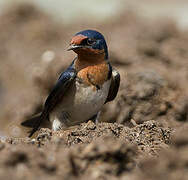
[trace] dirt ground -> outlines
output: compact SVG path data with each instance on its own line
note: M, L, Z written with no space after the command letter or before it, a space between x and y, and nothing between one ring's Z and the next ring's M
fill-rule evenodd
M49 129L42 128L34 138L27 138L27 129L22 128L19 124L33 114L40 111L45 99L61 71L65 69L71 61L75 54L65 52L72 34L81 30L84 26L78 24L70 27L64 26L36 8L30 5L22 5L6 9L0 16L0 121L0 179L92 179L160 180L188 180L188 62L188 31L180 31L174 21L168 19L149 21L138 17L132 13L125 13L113 22L100 25L95 23L95 29L99 29L105 36L109 45L110 57L112 64L121 73L121 84L117 98L103 107L101 120L97 125L90 121L71 128L65 131L53 132Z

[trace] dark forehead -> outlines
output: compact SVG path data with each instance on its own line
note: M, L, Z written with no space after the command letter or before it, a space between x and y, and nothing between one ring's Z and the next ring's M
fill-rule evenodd
M83 30L85 31L81 31L75 34L75 36L80 35L87 36L88 38L99 39L104 39L104 36L100 33L98 31L92 30Z

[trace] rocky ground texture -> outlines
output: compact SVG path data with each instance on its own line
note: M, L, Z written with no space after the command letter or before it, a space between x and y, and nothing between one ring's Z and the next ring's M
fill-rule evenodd
M188 180L188 62L188 31L180 31L174 22L168 19L150 21L140 18L129 12L112 22L101 25L90 25L103 33L107 39L109 46L111 63L121 73L121 84L117 98L103 107L101 120L97 125L90 121L68 129L64 131L53 132L49 129L41 128L34 138L27 138L27 129L20 127L20 123L34 113L39 112L46 97L56 80L60 72L66 68L75 55L65 51L73 33L89 27L78 24L68 27L61 24L31 5L22 5L6 9L0 16L0 104L0 120L1 124L0 133L0 179L99 179L162 180Z

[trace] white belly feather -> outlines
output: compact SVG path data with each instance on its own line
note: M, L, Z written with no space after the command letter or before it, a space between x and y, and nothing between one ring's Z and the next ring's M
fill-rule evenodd
M53 130L57 130L61 128L71 126L77 124L78 124L87 120L99 112L107 98L109 90L111 80L106 81L100 88L96 90L94 86L86 86L86 85L79 82L79 81L75 80L75 84L74 82L63 98L62 101L54 110L50 115L50 121L52 122L52 126Z

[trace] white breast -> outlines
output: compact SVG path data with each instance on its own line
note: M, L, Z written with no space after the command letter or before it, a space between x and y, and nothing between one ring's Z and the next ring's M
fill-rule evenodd
M60 126L59 123L63 126L69 126L77 124L83 122L87 120L93 116L98 113L104 104L108 95L111 80L106 81L97 91L95 86L88 86L82 83L81 83L77 80L75 80L75 82L70 88L65 95L62 100L62 103L59 104L50 115L50 121L53 122L53 121ZM58 128L52 128L56 130Z

